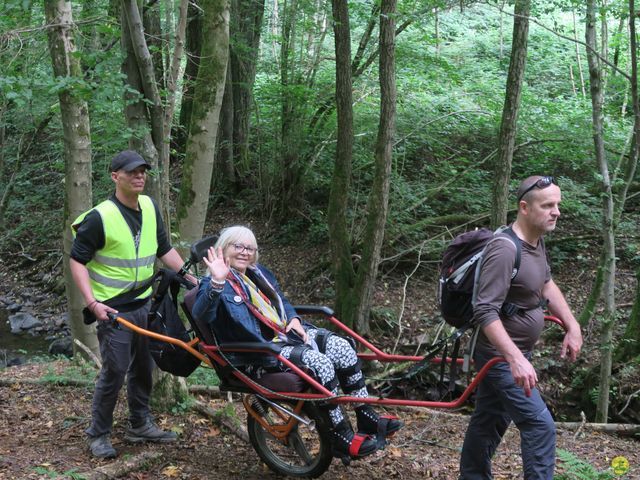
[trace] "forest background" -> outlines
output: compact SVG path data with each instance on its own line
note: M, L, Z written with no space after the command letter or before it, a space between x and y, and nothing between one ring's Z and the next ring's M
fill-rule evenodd
M638 186L636 172L640 134L633 2L533 2L360 1L278 0L121 1L3 0L0 4L0 192L0 247L4 268L20 270L27 261L58 273L32 277L46 289L66 294L59 304L70 312L71 334L95 350L95 334L81 323L81 302L66 270L70 241L69 222L111 192L108 165L113 154L126 148L138 149L155 168L148 186L170 225L174 244L183 248L210 231L212 215L251 219L276 244L306 245L318 255L309 275L327 279L315 299L334 307L345 322L375 339L381 329L411 345L412 324L421 322L435 330L438 320L432 308L403 321L404 297L398 305L375 302L381 274L406 287L413 282L425 297L414 301L433 303L438 259L453 235L478 226L498 226L512 219L515 189L522 178L532 174L554 174L563 191L561 227L546 240L554 271L582 287L572 306L590 340L589 361L570 367L556 393L598 421L638 422L640 407L638 299ZM615 294L626 291L622 307Z

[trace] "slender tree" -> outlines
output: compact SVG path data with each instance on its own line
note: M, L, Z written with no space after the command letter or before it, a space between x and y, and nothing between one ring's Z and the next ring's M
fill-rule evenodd
M353 315L347 316L354 309L350 306L355 280L355 273L351 256L351 242L347 225L347 213L353 157L353 116L350 25L349 21L348 4L341 0L333 0L332 5L335 46L336 74L337 145L329 199L327 220L336 290L335 308L339 316L350 325L353 325Z
M585 33L590 82L590 93L592 105L592 128L596 159L601 177L601 183L603 207L602 213L603 249L603 291L605 307L601 324L602 329L600 347L601 357L599 391L596 415L596 421L606 423L608 418L609 390L612 365L612 336L616 310L614 289L616 261L615 254L614 219L614 206L609 169L605 151L603 125L603 111L604 97L602 71L596 32L597 18L596 0L588 0Z
M130 85L135 86L139 84L145 100L146 112L145 118L150 126L152 145L146 142L141 153L157 173L164 154L164 149L168 147L165 142L165 133L163 127L163 107L158 86L153 60L145 38L142 17L136 0L122 0L123 27L123 34L128 33L128 37L122 41L130 48L133 58L129 60L132 64L126 73L136 76L135 80L129 80ZM149 191L159 205L166 225L170 226L167 201L163 196L163 191L161 187L161 176L169 172L160 172L149 178ZM138 118L136 122L141 123L142 119Z
M65 172L65 201L63 239L65 282L70 310L71 329L73 337L89 347L94 353L98 353L98 344L94 326L88 327L82 322L82 297L74 286L69 267L69 257L71 249L72 239L70 224L78 215L92 207L90 122L87 103L81 96L82 73L80 62L76 53L73 33L74 29L71 2L63 0L45 0L45 11L48 28L49 47L55 78L64 79L65 87L61 88L58 93L64 138Z
M367 205L368 213L361 263L358 273L358 283L359 303L356 312L356 327L359 332L370 332L369 316L380 257L389 207L389 195L393 149L393 139L395 132L396 109L395 46L396 30L395 32L396 0L381 0L379 78L380 88L380 117L375 152L375 174Z
M380 117L375 152L375 169L373 182L367 205L367 217L361 259L356 270L351 262L351 248L346 222L346 211L352 163L353 135L353 116L351 96L350 35L348 8L344 2L334 0L332 4L336 49L336 101L338 112L338 141L329 206L328 218L336 283L336 310L345 322L364 334L370 330L369 316L388 212L392 154L392 141L395 128L396 103L395 56L395 18L396 0L383 0L380 9L380 61L379 66L380 100Z
M202 237L207 213L211 180L214 161L216 141L225 82L229 50L229 0L204 0L200 2L203 11L203 20L201 46L201 58L194 90L194 98L184 164L177 211L178 228L181 240L190 243Z
M230 68L232 87L231 94L233 102L233 131L232 140L234 165L237 165L241 173L247 173L250 168L249 151L250 121L253 99L253 87L255 80L259 49L265 6L265 0L232 0L232 20L231 27L233 41L230 50Z
M629 14L629 21L631 60L631 69L630 88L632 96L632 106L634 114L634 126L631 147L629 165L625 170L625 179L634 178L638 158L640 151L640 100L638 96L638 71L635 14ZM618 343L614 357L621 362L625 362L640 355L640 266L636 271L637 284L635 302L623 336L623 341ZM629 12L635 12L635 0L629 0ZM619 195L626 199L627 189ZM618 215L622 214L622 208L618 208Z
M506 86L506 90L498 143L498 154L495 162L494 171L493 198L491 213L491 228L496 228L507 223L507 219L509 192L509 183L516 137L519 108L526 63L529 25L529 17L531 5L530 0L516 0L515 4L511 54Z

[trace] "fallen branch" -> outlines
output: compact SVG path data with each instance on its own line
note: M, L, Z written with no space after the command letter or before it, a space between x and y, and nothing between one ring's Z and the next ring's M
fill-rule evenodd
M607 433L617 433L621 434L632 435L640 433L640 425L633 424L601 423L592 423L572 422L555 422L556 428L570 430L577 429L581 429Z
M90 348L85 345L80 341L76 338L74 338L73 342L81 349L85 352L88 357L93 361L96 366L98 370L100 370L102 366L100 359L92 352Z
M162 453L157 451L148 451L129 457L124 457L119 460L104 466L98 467L93 471L88 473L82 473L81 477L90 480L109 480L126 476L130 473L142 470L148 470L150 465L157 463L162 459Z
M214 398L222 398L222 395L220 391L219 387L214 386L196 385L191 385L187 387L190 394L206 394Z
M242 440L248 443L249 439L246 429L241 425L237 419L232 417L224 411L224 409L215 410L202 402L196 401L193 405L192 409L212 420L217 425L225 428Z
M585 414L582 410L580 413L581 418L580 425L574 434L574 439L577 439L584 428L587 422L587 419Z
M83 387L95 384L94 380L62 378L64 377L56 378L57 377L46 378L19 378L7 377L5 378L0 378L0 386L8 387L16 384L33 385L40 385L51 384L58 385ZM206 394L214 398L223 398L219 388L220 387L199 385L188 386L189 393L196 394Z
M629 405L632 399L638 395L640 394L640 390L637 390L629 396L625 404L621 410L617 413L620 415L624 412Z
M0 386L10 386L18 384L33 385L44 385L49 384L66 386L81 387L92 385L94 382L90 380L61 378L41 378L37 379L31 378L0 378Z

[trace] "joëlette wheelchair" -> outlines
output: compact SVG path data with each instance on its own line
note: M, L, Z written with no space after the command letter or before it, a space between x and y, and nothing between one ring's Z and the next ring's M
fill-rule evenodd
M186 342L138 327L119 317L115 317L116 321L140 334L170 343L186 350L216 371L220 381L220 392L240 393L247 413L247 429L251 445L264 463L277 474L303 478L314 478L323 474L329 467L334 457L330 437L331 422L326 410L318 407L324 402L334 404L367 403L385 407L404 406L453 409L463 406L492 365L506 360L497 356L483 366L458 397L450 401L438 401L391 398L383 394L376 397L360 398L347 395L334 395L308 373L280 355L280 346L272 343L218 343L208 326L194 319L190 312L195 302L197 288L187 291L181 304L193 331L193 340ZM412 366L407 377L431 363L446 365L463 363L463 359L444 355L436 358L433 353L421 356L387 354L338 320L329 307L301 305L294 307L299 314L321 317L332 326L335 332L352 339L368 352L357 354L362 361L377 361L383 364L409 362ZM250 366L228 358L229 353L254 353L275 356L288 371L266 373L257 378L250 373ZM191 247L190 256L180 272L184 275L192 266L196 266L215 242L216 237L208 237L197 242ZM448 342L465 334L462 328L443 341ZM553 316L545 319L563 326L562 322ZM430 352L443 351L438 347Z

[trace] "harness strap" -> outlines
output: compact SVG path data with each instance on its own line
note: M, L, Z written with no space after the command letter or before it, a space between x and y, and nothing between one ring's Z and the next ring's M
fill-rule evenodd
M302 365L302 358L305 352L311 348L309 345L304 344L300 344L293 347L289 355L289 360L296 365Z
M367 435L356 433L353 438L349 447L349 452L350 456L355 457L359 457L359 452L361 445L370 437Z
M343 390L345 394L348 394L366 387L365 379L363 374L355 383L347 383L349 377L361 372L361 360L358 358L356 363L351 366L339 369L336 369L336 375L339 380Z
M275 332L276 334L279 333L285 334L285 330L279 327L263 315L249 300L244 290L239 284L238 280L230 273L228 274L227 279L235 292L243 301L253 316Z
M458 372L458 368L457 361L459 356L460 350L460 338L455 340L451 356L451 363L449 367L449 381L448 392L453 392L455 389L455 383L457 378Z
M317 333L315 337L315 341L318 347L319 351L323 353L326 352L326 345L329 337L335 333L323 328L319 328Z

